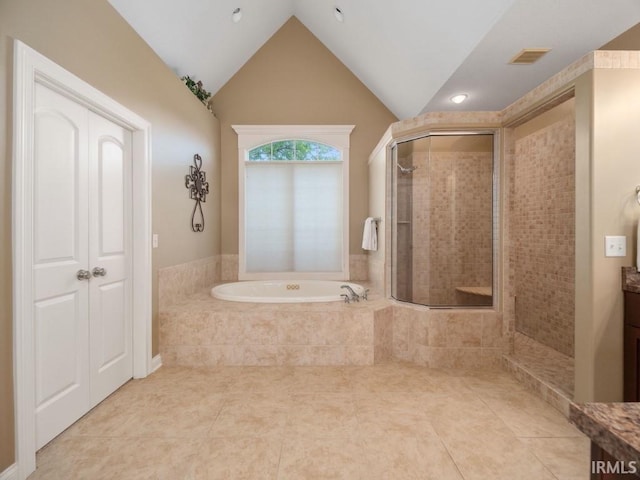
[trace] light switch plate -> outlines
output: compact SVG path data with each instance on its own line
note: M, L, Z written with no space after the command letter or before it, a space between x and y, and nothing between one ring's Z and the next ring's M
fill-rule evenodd
M605 257L622 257L626 256L626 236L605 236Z
M158 248L158 234L153 234L152 237L152 248Z

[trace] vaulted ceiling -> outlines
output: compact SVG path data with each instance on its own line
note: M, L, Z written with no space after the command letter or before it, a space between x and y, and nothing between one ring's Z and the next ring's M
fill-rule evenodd
M457 110L500 110L586 53L598 48L640 21L640 0L450 0L437 2L422 0L213 0L108 0L164 61L180 75L189 74L202 81L208 90L216 93L240 68L293 14L331 51L399 118L408 118L427 111ZM509 60L523 48L551 48L550 52L533 65L508 65ZM450 96L466 92L468 100L460 105L450 103ZM242 18L237 24L232 21L232 13L237 8L241 8ZM336 7L344 14L342 23L335 18Z

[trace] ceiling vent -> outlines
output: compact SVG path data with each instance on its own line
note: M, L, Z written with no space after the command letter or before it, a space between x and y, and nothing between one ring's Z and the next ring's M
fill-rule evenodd
M509 61L510 64L523 65L529 65L534 63L551 50L550 49L538 48L536 49L523 49Z

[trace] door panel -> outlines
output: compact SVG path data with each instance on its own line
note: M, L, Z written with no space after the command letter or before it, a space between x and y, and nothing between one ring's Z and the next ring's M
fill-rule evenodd
M36 303L34 315L36 366L36 441L39 449L84 414L89 401L88 382L88 365L77 360L84 357L87 343L86 326L86 315L79 315L77 311L81 309L81 295L72 294Z
M127 302L126 287L126 282L121 281L115 283L102 285L98 288L99 294L97 301L97 308L99 311L99 316L102 321L101 342L102 347L100 351L92 351L93 355L99 356L96 360L96 365L99 372L111 367L114 363L122 360L127 353L127 316L124 310Z
M33 221L35 366L36 388L36 448L42 447L132 377L131 230L131 132L40 84L36 84L36 106L34 114L34 206ZM97 267L105 269L87 279L77 279L78 270L92 271Z
M124 172L126 159L124 153L125 145L122 144L122 140L109 137L104 137L99 140L98 151L98 180L99 218L101 219L98 223L99 233L99 255L122 255L125 251L125 240L124 221L125 213L124 209L125 179Z
M37 83L35 89L36 106L34 114L34 166L35 178L33 231L34 243L34 309L36 404L36 436L38 449L85 413L90 400L89 373L88 289L86 280L77 280L77 270L88 268L88 192L87 188L88 156L87 142L88 138L87 110L63 96Z
M79 344L79 334L83 327L77 324L79 306L78 295L71 294L39 302L35 305L35 333L36 355L38 360L36 380L36 401L41 409L71 388L78 388L82 381L80 368L77 361L78 351L82 348Z
M34 263L41 263L78 258L78 231L79 213L75 202L83 193L78 190L82 187L79 181L81 176L86 173L86 166L81 164L80 152L83 132L79 131L83 127L77 123L87 114L83 111L69 112L71 118L64 116L59 110L64 99L56 98L53 92L45 93L39 85L37 95L48 97L46 101L50 101L49 108L38 109L35 116L35 155L37 160L35 171L34 208L35 221L39 228L34 243L35 248Z
M95 405L132 377L132 341L131 268L130 254L131 250L131 187L130 183L131 163L131 132L95 114L91 114L89 134L90 152L90 188L91 204L95 206L90 217L89 256L91 267L104 269L105 275L92 277L90 284L91 382L91 406Z

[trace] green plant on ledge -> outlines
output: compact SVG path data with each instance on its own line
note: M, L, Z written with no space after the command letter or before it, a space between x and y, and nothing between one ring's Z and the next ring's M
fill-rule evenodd
M206 106L209 111L212 111L210 105L208 101L212 94L205 89L204 89L201 81L196 81L189 76L186 75L180 78L183 82L200 101Z

